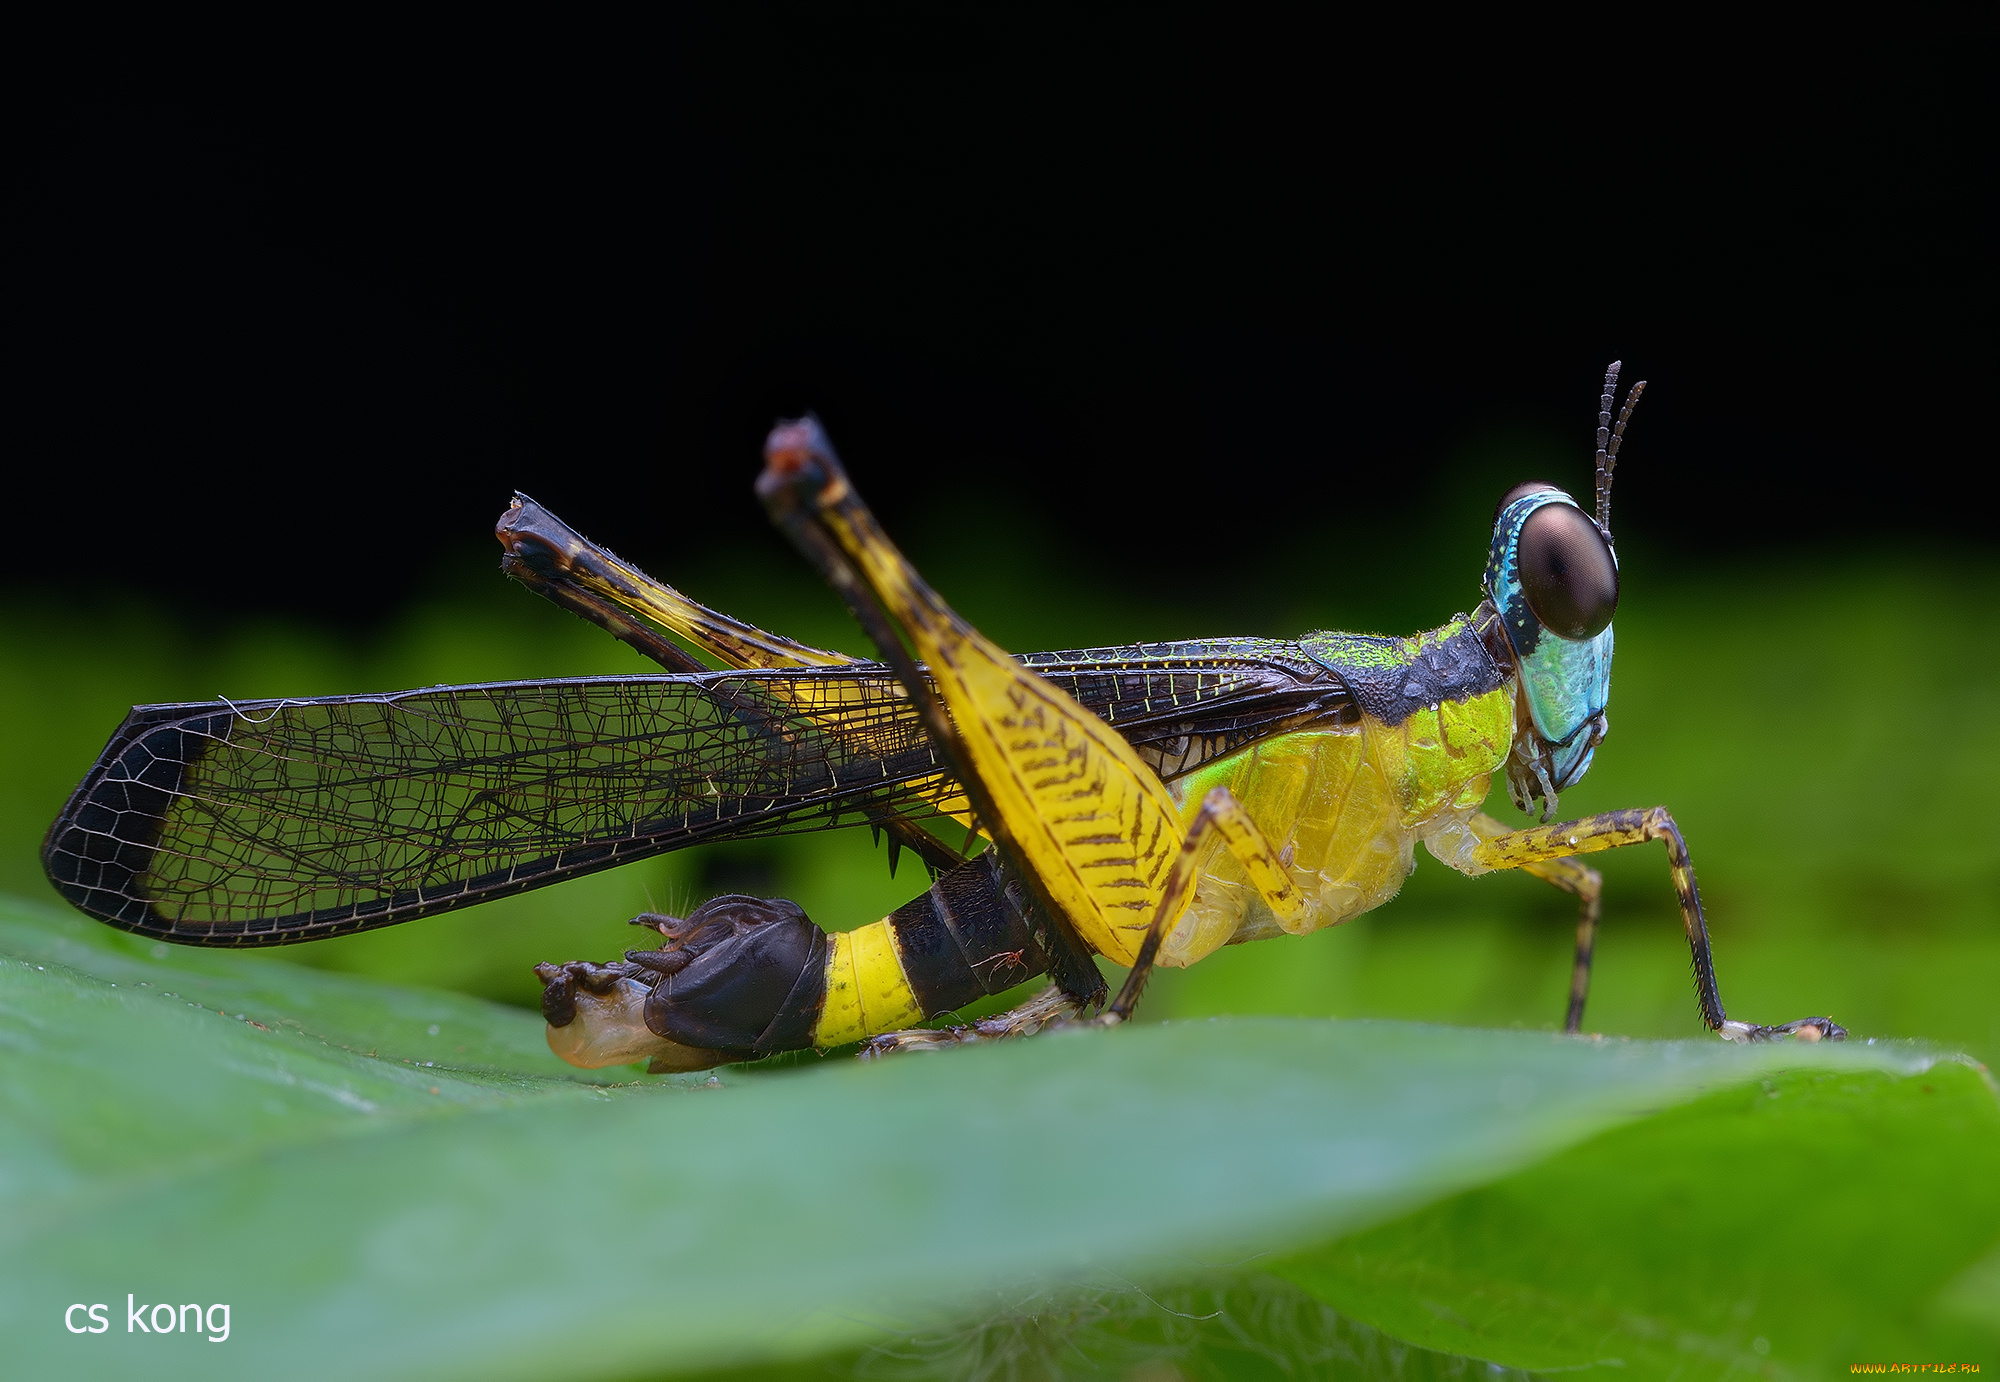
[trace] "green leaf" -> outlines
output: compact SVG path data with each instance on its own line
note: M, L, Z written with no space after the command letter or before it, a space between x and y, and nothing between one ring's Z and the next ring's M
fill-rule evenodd
M1744 1097L1786 1070L1887 1085L1932 1065L1921 1051L1883 1046L1733 1048L1720 1043L1603 1042L1389 1023L1261 1019L1068 1032L946 1055L689 1080L594 1084L548 1056L533 1014L299 968L265 956L152 947L69 917L18 903L0 910L0 1039L11 1051L0 1140L0 1331L25 1374L195 1375L378 1376L611 1376L813 1355L975 1303L981 1293L1116 1272L1166 1279L1204 1258L1229 1260L1327 1241L1520 1171L1600 1133L1694 1099ZM138 1303L229 1303L233 1330L225 1346L125 1331L127 1293ZM62 1311L73 1302L111 1305L108 1335L67 1334ZM1933 1212L1961 1204L1946 1183L1921 1202Z
M1943 1061L1914 1078L1850 1070L1794 1070L1726 1090L1585 1143L1499 1181L1279 1264L1277 1269L1347 1315L1428 1347L1539 1371L1614 1362L1641 1376L1830 1376L1860 1362L1990 1361L2000 1340L2000 1271L1969 1265L2000 1240L2000 1106L1981 1070Z

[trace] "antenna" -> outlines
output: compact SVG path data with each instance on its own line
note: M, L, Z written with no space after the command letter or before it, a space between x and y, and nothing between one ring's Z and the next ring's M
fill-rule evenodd
M1606 539L1610 541L1609 518L1610 494L1617 456L1628 421L1646 386L1646 380L1638 381L1629 391L1613 426L1612 411L1622 361L1613 361L1607 370L1601 399L1596 441L1596 523Z

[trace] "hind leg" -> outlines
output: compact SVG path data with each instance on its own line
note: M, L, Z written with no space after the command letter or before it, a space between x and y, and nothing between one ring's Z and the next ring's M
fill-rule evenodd
M1073 997L1052 984L1036 997L1008 1011L962 1025L933 1029L914 1029L880 1034L865 1041L858 1058L868 1060L902 1052L942 1050L973 1043L1034 1035L1046 1028L1063 1025L1081 1015L1090 1004L1086 999Z

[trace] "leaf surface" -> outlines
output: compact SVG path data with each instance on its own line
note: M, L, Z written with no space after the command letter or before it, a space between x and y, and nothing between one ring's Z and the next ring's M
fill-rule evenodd
M1503 1179L1282 1262L1274 1268L1348 1316L1427 1347L1536 1371L1611 1365L1645 1376L1831 1376L1856 1363L1990 1361L2000 1342L2000 1281L1972 1264L2000 1240L2000 1105L1982 1071L1948 1060L1918 1073L1799 1068L1735 1086L1583 1143Z
M1931 1067L1924 1052L1878 1046L1733 1048L1720 1043L1604 1042L1393 1023L1252 1019L1071 1032L940 1056L672 1081L569 1071L546 1052L535 1016L469 999L299 969L267 956L155 948L52 911L16 903L0 913L0 1040L10 1051L0 1181L0 1329L31 1376L88 1367L106 1375L380 1376L614 1376L819 1354L1007 1284L1066 1280L1093 1271L1159 1274L1337 1239L1525 1169L1590 1138L1692 1100L1733 1097L1783 1073L1887 1081ZM125 1331L127 1293L138 1303L230 1303L233 1333L225 1346ZM61 1324L71 1302L111 1305L110 1334L73 1336Z

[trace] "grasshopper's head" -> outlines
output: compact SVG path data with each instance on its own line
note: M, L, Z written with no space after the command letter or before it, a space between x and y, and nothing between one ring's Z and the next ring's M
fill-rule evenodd
M1534 815L1539 801L1544 820L1553 811L1557 794L1581 778L1605 733L1613 639L1611 624L1618 596L1618 569L1612 548L1592 519L1564 491L1539 482L1515 487L1500 503L1484 585L1513 654L1518 690L1515 747L1508 764L1509 788L1518 807Z
M1507 772L1511 797L1523 811L1546 820L1555 812L1558 793L1582 778L1605 734L1613 642L1612 621L1619 595L1619 570L1608 527L1610 479L1624 426L1645 382L1634 386L1614 429L1610 425L1618 363L1608 370L1598 432L1597 517L1587 514L1568 493L1542 481L1514 486L1499 503L1484 584L1487 596L1499 618L1517 677L1516 732Z

